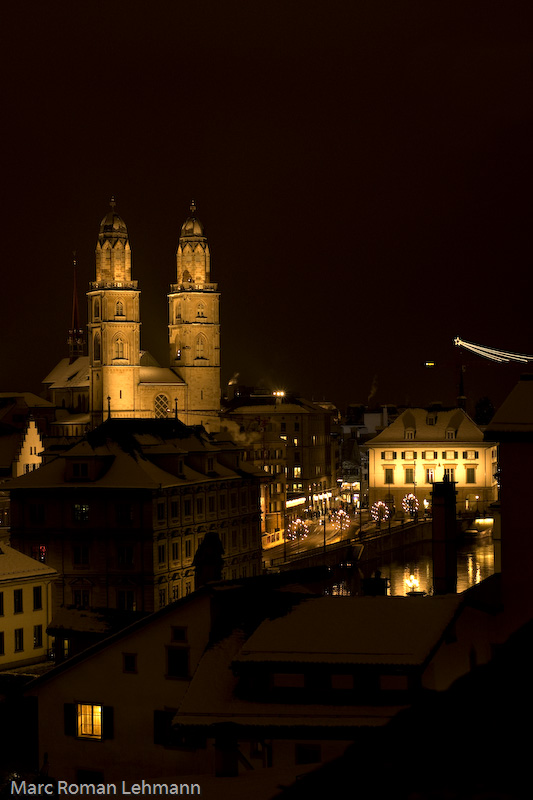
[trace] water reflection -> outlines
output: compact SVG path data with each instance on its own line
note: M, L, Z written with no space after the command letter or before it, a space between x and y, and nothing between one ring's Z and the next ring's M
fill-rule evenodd
M388 577L390 584L389 594L396 596L404 596L412 589L411 585L413 581L418 583L418 590L428 594L432 593L433 581L433 572L431 543L427 542L405 551L400 555L395 551L392 560L383 559L381 566L383 577ZM491 534L483 534L461 542L458 549L457 560L457 592L461 592L485 579L494 573L494 551L492 538Z

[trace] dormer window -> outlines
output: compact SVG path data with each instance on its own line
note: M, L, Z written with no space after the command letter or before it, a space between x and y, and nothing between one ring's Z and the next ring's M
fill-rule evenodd
M429 426L435 425L436 423L436 415L428 415L426 418L426 424Z
M415 436L415 430L411 428L405 430L405 439L408 440L414 440Z
M455 430L451 429L447 429L446 432L445 436L446 440L453 440L456 438L456 434Z

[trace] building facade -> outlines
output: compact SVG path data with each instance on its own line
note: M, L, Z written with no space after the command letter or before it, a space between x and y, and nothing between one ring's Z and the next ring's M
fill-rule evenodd
M87 434L83 440L41 468L5 485L11 496L11 543L21 552L38 559L59 572L54 585L54 611L63 608L150 612L194 590L196 585L195 557L206 535L216 535L221 544L220 577L230 579L255 575L261 571L261 547L258 479L241 462L241 451L233 442L215 442L203 429L188 427L175 420L110 420Z
M48 565L24 555L3 541L0 545L0 669L6 669L46 660L50 646L50 639L46 629L51 619L51 586L53 579L57 577L56 571Z
M497 496L497 446L495 442L484 441L483 432L462 409L435 409L414 408L406 410L392 423L367 443L369 460L369 506L381 501L396 513L410 513L411 510L429 508L431 501L432 484L437 481L449 480L456 483L457 511L485 513Z
M310 401L278 393L272 395L251 395L247 397L235 397L223 414L221 425L238 442L245 446L245 460L270 478L262 490L261 503L263 515L263 531L269 544L278 541L290 520L312 510L324 512L329 507L336 490L335 464L333 456L331 433L331 413Z

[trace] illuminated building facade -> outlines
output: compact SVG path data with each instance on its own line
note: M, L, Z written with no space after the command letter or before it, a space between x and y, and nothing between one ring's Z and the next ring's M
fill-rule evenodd
M406 511L404 500L407 495L413 495L421 512L431 501L432 484L437 481L449 480L455 482L457 510L484 513L497 496L497 443L484 441L482 430L473 422L462 408L446 409L439 408L408 408L392 423L367 443L369 459L369 506L380 501L398 512Z
M195 203L181 229L177 253L177 275L168 297L169 313L168 333L170 356L170 367L161 367L148 352L141 350L140 286L132 276L132 253L126 224L116 211L112 200L110 210L101 221L96 249L96 274L88 293L88 356L79 356L79 337L69 336L70 358L63 359L45 379L50 398L59 406L78 413L75 430L79 422L94 427L108 418L162 418L174 416L189 425L201 424L211 431L217 430L220 405L220 348L219 295L216 284L211 282L209 249L203 226L197 216ZM73 421L66 417L59 424L70 435ZM80 327L73 322L73 331Z
M331 434L331 412L307 400L276 393L272 395L251 394L245 397L236 396L223 414L221 426L240 444L245 446L245 460L267 474L269 479L262 489L263 532L267 537L267 545L276 542L290 520L310 510L323 511L329 507L336 490L335 463L333 456Z
M28 557L9 546L5 541L0 546L0 669L11 668L40 661L46 659L50 645L47 628L51 618L51 583L57 575L55 570L40 560L37 553L36 558Z

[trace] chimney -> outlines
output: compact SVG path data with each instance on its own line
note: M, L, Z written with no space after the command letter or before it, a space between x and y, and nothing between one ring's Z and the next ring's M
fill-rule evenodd
M432 500L432 546L433 568L433 586L434 594L441 594L456 593L457 587L457 550L456 543L457 535L455 482L449 481L433 483Z

